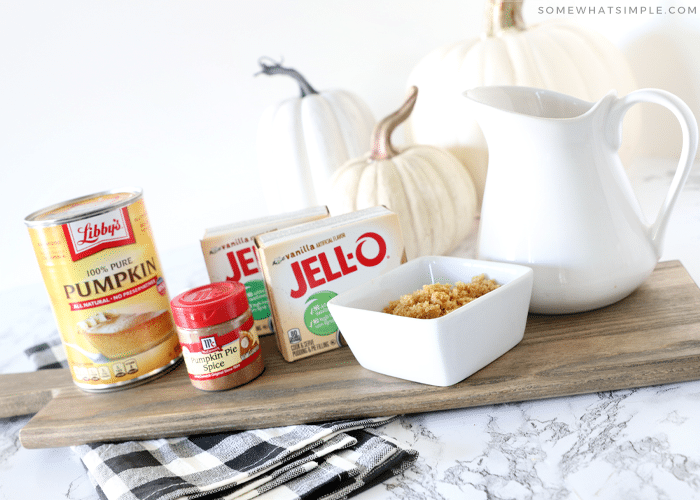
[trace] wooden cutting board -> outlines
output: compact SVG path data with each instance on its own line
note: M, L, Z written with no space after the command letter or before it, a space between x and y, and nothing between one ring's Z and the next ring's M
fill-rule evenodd
M89 394L71 386L54 389L51 400L20 430L21 443L28 448L55 447L92 442L179 436L355 417L413 413L546 398L700 379L700 290L678 261L660 263L644 285L627 298L611 306L592 312L560 316L530 315L523 340L505 355L459 384L445 388L423 385L378 374L360 367L347 347L292 363L285 362L277 351L272 338L263 338L266 370L260 377L245 386L221 393L200 392L191 386L184 365L164 376L141 386L107 394Z

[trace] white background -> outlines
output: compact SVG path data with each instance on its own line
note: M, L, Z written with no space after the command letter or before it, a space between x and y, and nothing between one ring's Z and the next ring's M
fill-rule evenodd
M258 119L267 106L299 94L295 82L283 77L255 76L261 55L279 59L302 72L316 89L343 88L361 96L379 119L395 109L403 101L408 74L425 54L444 44L480 35L483 4L482 0L269 0L84 0L0 0L0 166L2 189L0 200L0 289L42 281L23 219L31 212L57 202L103 190L133 185L143 188L159 254L197 243L205 228L268 214L260 191L265 187L257 172L255 150ZM527 24L562 16L603 33L628 55L640 87L662 87L682 97L700 117L700 6L697 14L621 14L549 15L538 12L552 6L626 7L698 7L696 0L570 1L525 0L524 15ZM645 111L644 136L637 155L678 157L677 125L668 111Z

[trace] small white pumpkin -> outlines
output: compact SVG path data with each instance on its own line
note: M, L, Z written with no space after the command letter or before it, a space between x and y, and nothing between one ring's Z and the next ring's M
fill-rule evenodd
M571 95L591 102L596 101L612 89L617 90L619 97L637 88L631 68L623 53L600 34L567 21L553 20L532 26L526 26L522 18L522 0L486 0L485 27L482 36L446 45L431 52L419 62L408 77L407 86L418 86L421 90L421 98L406 125L405 135L409 142L435 145L449 150L470 168L480 199L483 195L488 160L486 142L476 121L471 115L463 93L473 87L495 85L514 85L543 88ZM641 127L640 116L633 109L625 120L623 147L619 152L623 162L628 163Z
M406 101L399 110L380 121L374 128L370 152L343 165L331 178L331 197L329 201L329 211L334 215L379 205L383 205L398 214L405 243L408 260L425 255L442 255L452 250L474 230L477 198L475 187L470 175L457 158L443 149L432 146L415 145L401 151L395 149L390 140L392 131L409 116L416 102L418 89L413 86Z
M344 90L316 91L300 73L275 62L269 63L264 59L260 59L261 74L272 75L279 74L293 77L300 85L301 97L287 99L282 102L271 105L263 112L258 126L256 150L259 172L265 183L264 192L269 213L278 213L305 208L326 203L329 179L334 171L346 161L363 153L376 121L368 105L356 95Z

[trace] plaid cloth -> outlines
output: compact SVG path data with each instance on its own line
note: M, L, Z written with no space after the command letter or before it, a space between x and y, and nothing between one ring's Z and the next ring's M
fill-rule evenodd
M68 368L67 356L61 339L58 337L25 350L25 353L31 362L35 365L38 370L58 368Z
M418 454L413 450L407 449L389 437L378 434L373 428L386 424L397 417L386 417L341 421L175 438L114 443L97 443L72 447L73 452L79 455L100 498L111 500L237 499L284 500L312 499L335 500L348 498L403 472L416 461ZM63 347L59 338L24 351L39 369L66 366Z

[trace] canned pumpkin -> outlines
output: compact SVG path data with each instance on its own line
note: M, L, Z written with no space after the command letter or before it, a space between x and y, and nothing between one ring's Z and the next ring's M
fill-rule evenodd
M102 192L57 204L30 214L25 220L47 290L75 384L86 391L110 391L143 382L174 367L181 358L181 350L169 307L169 299L140 189L125 189Z

